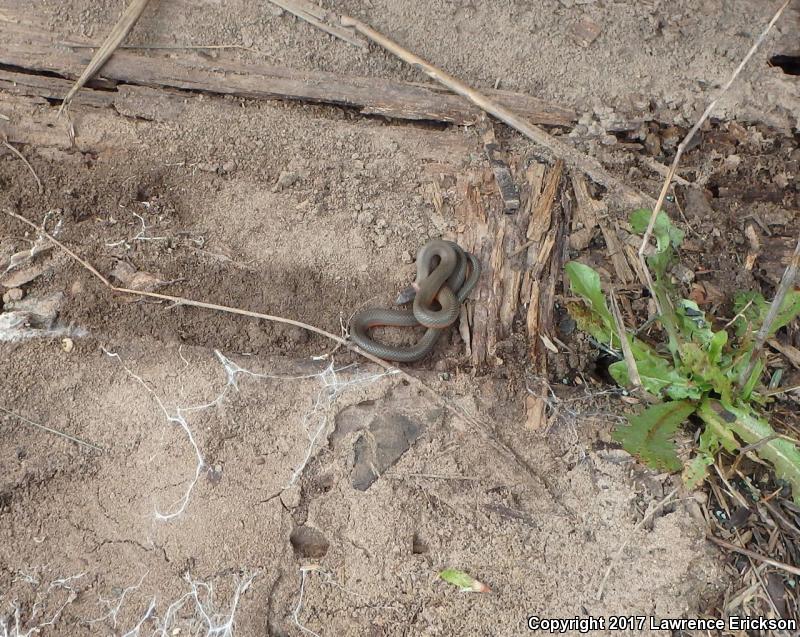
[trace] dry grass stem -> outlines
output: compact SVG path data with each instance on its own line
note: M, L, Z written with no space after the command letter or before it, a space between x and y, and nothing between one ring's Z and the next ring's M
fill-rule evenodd
M20 415L1 407L0 406L0 411L31 426L71 441L83 446L102 452L106 450L97 445L86 441L66 433L28 419Z
M269 0L270 2L301 19L329 34L362 49L367 49L366 44L354 35L352 30L329 24L327 21L331 16L323 9L305 0Z
M44 190L43 184L35 171L32 166L22 153L9 143L6 141L2 141L3 145L8 149L23 162L36 181L39 194L43 194Z
M628 371L629 380L634 387L641 387L642 384L635 359L627 335L627 331L619 307L615 291L612 287L609 291L611 305L611 309L616 325L620 340L621 347Z
M123 41L140 17L150 0L132 0L101 46L96 52L81 75L66 95L59 110L59 115L68 107L70 102L78 91L97 73Z
M772 559L731 543L727 542L709 534L707 536L709 540L722 547L731 551L737 552L753 559L783 570L796 576L800 576L800 568Z

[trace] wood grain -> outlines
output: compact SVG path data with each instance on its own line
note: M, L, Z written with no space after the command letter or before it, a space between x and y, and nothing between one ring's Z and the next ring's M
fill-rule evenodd
M152 57L133 50L117 50L100 71L99 77L107 80L156 88L168 88L255 99L280 99L339 105L358 109L362 113L409 120L427 120L465 124L475 123L482 114L480 109L454 94L437 86L315 71L308 71L230 61L210 60L188 51L180 57ZM0 65L19 72L45 72L68 78L78 77L92 58L91 49L75 48L57 41L52 33L36 25L26 23L26 16L20 8L18 15L5 15L7 21L0 21ZM536 123L557 126L570 126L576 119L575 112L526 95L504 91L486 91L492 98Z

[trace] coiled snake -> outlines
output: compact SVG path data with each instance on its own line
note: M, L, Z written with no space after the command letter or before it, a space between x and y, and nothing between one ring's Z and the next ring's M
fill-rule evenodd
M454 242L433 239L419 250L416 261L417 269L413 290L413 306L409 309L370 308L357 312L350 321L350 336L352 341L367 352L384 359L400 362L413 362L421 359L430 353L444 330L455 322L459 315L461 305L475 286L480 276L481 266L476 257L466 252ZM412 327L421 325L428 328L420 340L412 346L397 346L379 343L369 336L369 329L379 326ZM433 309L434 301L438 302L439 309Z

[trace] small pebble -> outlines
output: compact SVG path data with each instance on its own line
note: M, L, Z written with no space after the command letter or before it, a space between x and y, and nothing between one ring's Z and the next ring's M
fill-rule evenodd
M23 300L24 295L23 289L18 288L11 288L3 294L3 302L6 303Z
M298 180L299 176L296 172L286 171L282 171L277 181L273 187L271 192L278 192L295 184Z
M413 256L410 251L406 250L401 253L401 261L406 264L409 264L413 262Z
M74 347L74 341L70 338L66 338L62 339L61 344L62 348L64 352L69 353L73 351Z
M361 212L357 218L358 223L363 226L367 226L372 224L375 218L373 213L368 212Z
M281 492L280 497L282 503L289 509L293 509L300 505L301 499L301 490L299 485L294 485Z

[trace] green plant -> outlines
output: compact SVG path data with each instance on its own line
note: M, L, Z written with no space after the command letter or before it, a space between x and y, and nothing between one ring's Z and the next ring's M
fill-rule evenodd
M660 309L657 321L663 329L663 343L652 345L624 330L614 319L601 288L600 277L592 268L577 262L567 263L566 271L573 293L581 298L581 302L569 303L569 309L580 329L608 348L617 351L621 350L621 338L627 338L643 389L654 402L614 431L614 438L646 464L660 470L683 471L684 482L690 489L702 483L719 450L734 452L746 446L774 468L777 478L791 484L794 501L800 505L800 449L791 441L775 434L762 409L770 399L759 383L765 367L761 352L755 350L754 334L765 321L770 304L756 292L738 294L734 301L735 320L731 322L732 334L725 327L716 330L695 302L681 297L668 274L684 234L660 211L654 226L655 250L647 259L654 281L652 292ZM693 414L701 420L703 427L695 455L686 464L679 458L674 440L678 428ZM795 289L787 294L769 331L772 335L800 314L800 293ZM610 374L620 386L631 387L627 361L619 360L609 367ZM651 214L650 210L637 210L631 216L630 223L634 231L643 235ZM756 363L748 378L740 380L755 355Z

